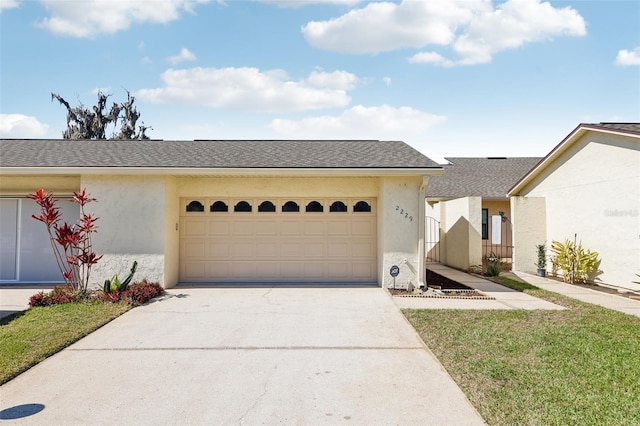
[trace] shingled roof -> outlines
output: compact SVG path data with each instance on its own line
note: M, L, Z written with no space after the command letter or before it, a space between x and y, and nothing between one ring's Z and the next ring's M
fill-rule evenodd
M450 157L445 159L450 163L444 166L444 175L430 177L427 192L427 198L452 199L470 196L481 196L488 199L505 199L508 191L514 184L542 159L538 157L515 157L511 158L501 157Z
M618 122L603 122L595 124L581 124L582 127L589 128L598 128L610 130L626 132L636 134L640 134L640 123L636 123L630 122L626 123Z
M307 168L374 169L440 168L441 166L402 141L354 140L206 140L184 141L143 140L128 141L118 140L33 140L2 139L0 143L0 168L91 168L95 167L140 168L188 168L197 169L254 168L286 168L303 169Z

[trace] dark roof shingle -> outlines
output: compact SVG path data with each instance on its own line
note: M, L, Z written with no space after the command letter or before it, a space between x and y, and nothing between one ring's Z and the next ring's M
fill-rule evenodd
M487 198L505 198L508 191L515 183L539 162L543 158L537 157L514 157L510 158L502 157L453 157L445 159L451 164L444 165L444 175L430 177L428 186L426 190L427 198L443 198L450 199L471 196L481 196Z
M145 140L140 141L106 140L23 140L1 139L0 144L0 167L86 167L207 168L437 168L441 166L402 141L327 141L295 140L210 140L180 141Z
M600 122L602 123L586 124L586 126L598 127L600 128L613 130L622 131L633 133L640 134L640 123L636 123L630 122L626 123L618 122Z

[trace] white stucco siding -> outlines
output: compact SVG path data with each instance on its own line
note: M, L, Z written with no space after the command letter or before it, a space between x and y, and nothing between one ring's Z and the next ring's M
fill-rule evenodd
M380 275L382 279L381 284L385 287L393 286L393 279L389 273L391 266L396 265L401 269L396 281L396 286L405 287L410 281L414 286L419 286L420 269L424 267L424 260L419 258L418 244L422 241L418 237L420 227L419 222L424 220L423 211L424 196L419 194L422 183L422 176L413 178L387 178L381 179L380 195L379 200L378 247L381 270Z
M167 207L165 203L165 177L113 176L82 176L81 186L98 202L87 204L86 211L99 217L98 224L98 233L93 236L93 244L95 252L104 256L94 268L92 274L92 282L100 283L117 273L121 277L127 275L134 260L138 262L138 268L134 280L145 279L165 285L165 228L167 224L165 217Z
M554 240L577 239L586 248L600 253L602 274L596 279L604 283L622 287L640 289L638 285L631 283L639 278L633 274L640 273L640 144L637 138L589 132L574 144L537 178L520 193L532 197L545 197L546 203L547 244Z

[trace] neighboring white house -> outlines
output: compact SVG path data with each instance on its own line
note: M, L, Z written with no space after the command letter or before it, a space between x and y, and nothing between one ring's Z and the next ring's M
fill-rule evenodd
M522 271L536 271L536 245L546 243L548 247L553 240L582 242L583 247L599 253L601 260L601 274L596 277L596 282L640 291L640 285L632 283L640 280L636 274L640 274L640 123L600 123L596 124L580 124L535 167L510 190L515 251L514 256L514 269Z
M398 284L424 285L424 198L429 176L442 174L442 167L401 141L174 141L0 140L0 284L52 283L60 281L43 225L30 217L38 208L26 195L41 187L63 198L84 188L99 201L86 206L98 218L99 229L93 240L96 253L105 255L93 271L96 284L116 273L125 274L135 259L139 263L136 279L148 278L170 288L179 283L374 283L387 286L393 281L389 274L390 266L399 265ZM60 201L68 218L78 218L78 207Z

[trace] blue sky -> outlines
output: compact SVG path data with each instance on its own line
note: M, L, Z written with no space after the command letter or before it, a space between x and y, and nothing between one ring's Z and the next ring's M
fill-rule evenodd
M66 125L66 110L49 97L55 91L72 104L94 105L98 89L113 96L109 99L121 103L131 91L144 124L153 128L147 135L160 139L361 139L403 140L438 162L447 156L544 156L580 122L640 121L640 1L447 0L378 2L350 0L264 0L260 1L170 0L0 0L1 61L0 136L18 138L59 138Z

